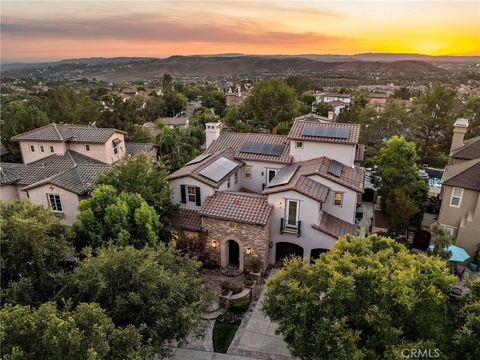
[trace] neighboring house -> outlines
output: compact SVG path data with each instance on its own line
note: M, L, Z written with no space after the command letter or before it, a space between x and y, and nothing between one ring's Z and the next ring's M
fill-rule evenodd
M333 101L341 101L346 104L347 104L347 106L351 104L351 99L350 95L346 94L335 93L327 92L316 91L315 94L316 99L317 103L323 102L325 103L329 103Z
M189 126L189 118L186 116L180 115L182 116L172 117L168 117L162 118L162 122L164 123L166 127L175 128L185 128Z
M0 163L0 200L5 201L23 200L27 199L36 204L48 206L66 222L70 224L74 222L78 214L77 206L80 200L88 196L95 183L96 178L102 173L111 169L114 163L123 158L126 154L133 155L143 152L156 157L157 145L151 144L125 143L124 132L116 129L64 124L52 124L12 137L12 141L18 141L24 163Z
M378 105L382 106L385 105L389 97L387 93L371 93L369 94L368 103L371 105Z
M322 116L314 113L307 113L309 114L302 115L295 118L294 121L299 120L307 120L311 121L316 120L320 122L329 122L332 120L327 117Z
M162 133L162 130L157 126L155 122L147 122L142 125L143 129L144 128L148 131L151 136L156 137Z
M344 102L340 100L336 100L328 102L329 105L332 106L335 116L338 116L341 111L349 105L349 104Z
M456 244L464 249L472 256L480 240L480 137L475 138L464 141L464 136L468 126L468 120L464 119L458 119L455 123L450 155L448 165L442 179L442 186L441 195L442 201L438 220L440 224L444 225L456 239Z
M363 158L364 147L358 144L360 125L333 123L322 119L304 120L296 118L289 135L222 132L220 123L206 123L206 151L169 176L173 192L172 201L180 206L180 214L175 216L174 223L185 231L208 234L207 251L225 267L231 265L242 269L254 257L259 257L265 265L281 260L285 255L294 254L307 257L315 257L331 248L339 236L355 233L358 227L356 216L364 186L364 169L354 165Z
M226 105L237 105L243 102L248 96L252 90L254 85L243 83L240 84L234 85L229 87L225 90L226 100Z

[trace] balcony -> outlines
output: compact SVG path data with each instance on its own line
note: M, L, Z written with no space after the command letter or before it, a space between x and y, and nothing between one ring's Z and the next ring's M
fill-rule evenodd
M299 220L295 225L289 224L287 223L287 219L281 218L280 229L280 234L285 234L283 233L296 235L298 237L302 236L301 235L301 221Z

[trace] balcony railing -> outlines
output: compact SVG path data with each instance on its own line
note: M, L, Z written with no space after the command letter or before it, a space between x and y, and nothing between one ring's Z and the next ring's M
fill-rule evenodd
M297 235L297 237L301 237L301 221L298 221L295 225L289 224L288 223L287 219L281 218L280 229L280 234L286 233L291 234Z

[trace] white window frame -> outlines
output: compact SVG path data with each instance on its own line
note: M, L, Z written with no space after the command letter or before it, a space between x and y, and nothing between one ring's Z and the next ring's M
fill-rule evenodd
M50 145L49 147L50 153L54 153L55 152L54 147L55 146Z
M186 193L187 197L187 201L190 202L196 203L196 186L189 185L185 186L187 187ZM190 193L190 190L193 189L193 193ZM190 197L193 196L192 198ZM191 200L192 199L194 200Z
M44 153L45 151L44 145L40 145L39 148L40 148L40 152Z
M266 170L266 181L267 185L269 184L271 180L270 181L269 176L271 171L275 173L275 174L272 179L273 181L273 178L277 175L278 171L278 169L268 168Z
M303 141L295 141L295 148L299 149L303 149Z
M29 146L30 152L34 153L35 151L35 146L31 144Z
M90 152L90 144L85 144L85 151ZM115 153L115 150L114 151Z
M461 204L461 202L463 195L463 188L455 187L453 187L450 202L450 206L453 207L459 208ZM458 199L458 204L453 204L453 201L454 199ZM455 191L458 190L460 190L460 195L455 195Z
M47 195L46 193L48 203L53 212L57 213L61 213L63 212L63 208L60 196L59 194L52 193L48 193Z
M285 199L285 227L297 229L298 227L299 222L300 202L299 200L291 199ZM296 214L295 224L289 224L289 204L293 202L297 203Z
M253 167L250 165L246 165L245 168L245 177L248 178L252 178L253 171Z
M335 207L337 207L341 208L343 206L344 194L343 192L338 191L334 191L333 197L333 201L332 205ZM338 194L342 195L341 196L340 204L336 204L336 195Z

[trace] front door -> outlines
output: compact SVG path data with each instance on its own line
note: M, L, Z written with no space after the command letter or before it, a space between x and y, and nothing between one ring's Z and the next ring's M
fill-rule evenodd
M236 241L232 240L228 240L228 251L229 261L229 265L234 265L238 267L240 262L239 261L240 254L239 247L239 246Z

